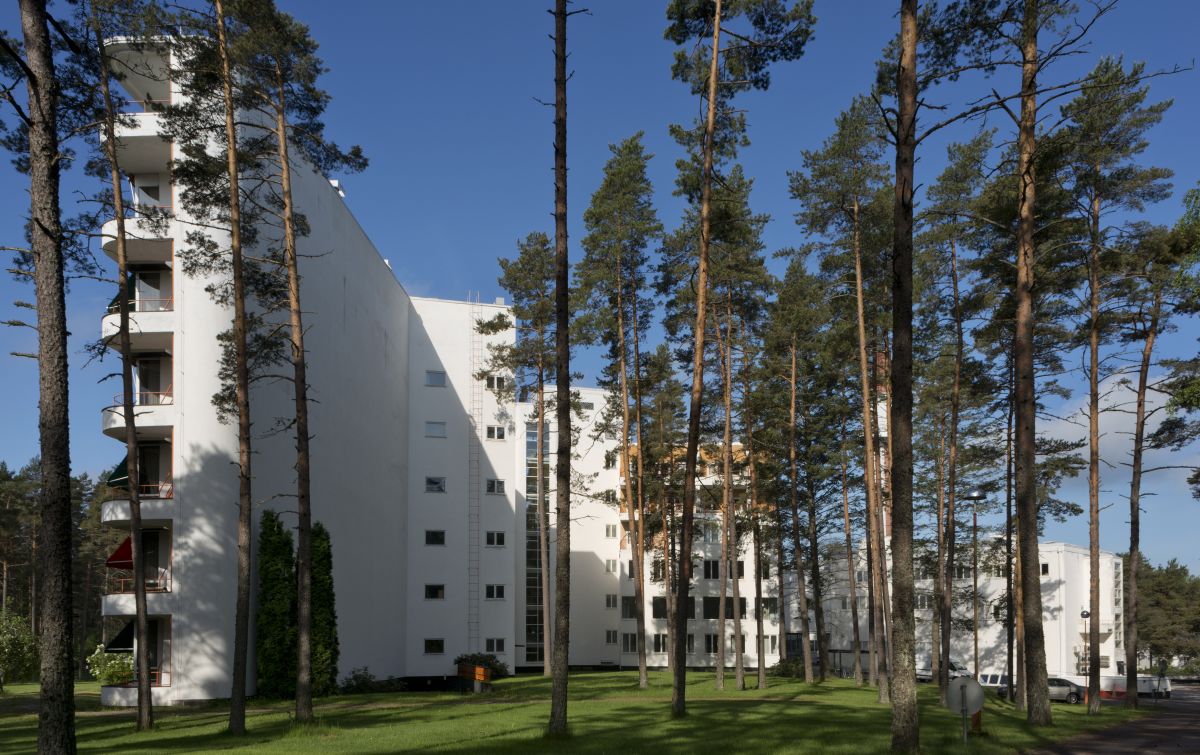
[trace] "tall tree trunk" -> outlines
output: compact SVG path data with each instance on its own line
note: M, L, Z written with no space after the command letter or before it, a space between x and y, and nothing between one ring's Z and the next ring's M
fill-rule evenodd
M939 683L943 703L949 681L948 676L951 659L950 641L951 637L955 570L955 558L957 534L957 476L958 439L961 387L961 378L964 344L959 288L956 243L951 239L952 309L955 328L955 350L950 405L946 531L945 538L946 553L941 624L942 657Z
M685 614L692 572L693 517L696 491L696 472L703 387L703 365L708 286L708 262L711 228L711 205L714 139L722 0L714 0L712 47L707 96L707 110L703 145L701 193L699 255L696 287L697 295L694 331L692 386L690 390L681 533L678 560L676 601L677 605L675 661L672 692L672 715L678 717L686 715L686 642L687 627Z
M779 630L779 661L787 660L787 638L790 631L790 626L785 575L784 577L786 559L785 546L785 516L782 503L778 498L774 505L775 520L776 574L777 595L779 610L778 614Z
M622 429L620 455L625 504L630 521L629 534L631 547L635 596L635 621L636 625L639 680L639 688L646 689L648 684L645 638L645 621L644 600L645 592L644 553L645 531L639 498L635 498L634 482L632 478L630 445L631 431L627 353L624 314L624 291L625 285L622 254L618 251L615 268L616 310L618 364L622 414Z
M868 507L866 514L865 532L866 544L866 564L868 577L867 584L868 589L867 602L868 613L867 617L868 627L868 656L869 668L868 684L874 686L880 683L879 667L880 661L878 634L878 626L876 620L876 582L873 529L874 525L874 515Z
M855 565L856 561L853 546L849 500L849 486L847 470L847 461L843 450L841 462L841 477L845 542L851 616L853 644L853 666L855 686L860 688L863 684L863 679L861 657L861 644L857 598L856 572Z
M549 566L549 513L546 498L546 476L544 452L546 423L545 414L546 409L545 394L545 367L540 356L537 371L537 417L535 458L537 479L536 483L539 557L540 568L542 644L543 676L548 678L552 676L550 647L553 635L551 624L551 596ZM544 334L540 334L539 343L545 343Z
M662 555L664 567L664 591L667 608L668 650L668 668L672 670L675 660L675 649L678 639L675 633L675 616L676 608L675 599L674 570L672 566L674 521L673 507L671 503L672 473L674 466L674 446L668 442L664 425L665 420L660 410L658 425L658 447L666 449L667 466L662 495L659 505L662 536Z
M735 672L735 689L744 691L744 645L742 641L742 617L740 607L740 574L737 568L737 558L739 554L736 509L733 493L733 437L732 432L733 388L733 345L734 331L731 296L726 294L726 318L724 352L724 371L725 437L723 447L723 478L724 510L728 540L725 550L727 562L726 571L731 571L732 595L733 648Z
M1039 566L1036 473L1036 395L1034 365L1034 311L1033 300L1036 208L1035 177L1035 157L1037 120L1036 81L1039 65L1038 49L1040 0L1025 0L1021 45L1023 62L1018 144L1018 169L1020 188L1017 234L1017 264L1014 360L1016 371L1016 497L1023 580L1024 664L1023 682L1027 691L1027 720L1034 725L1049 725L1053 720L1049 702Z
M936 499L937 553L937 561L934 580L935 602L935 618L932 629L931 672L939 687L939 696L941 704L945 705L949 679L946 666L942 661L943 651L942 637L945 636L944 621L946 614L944 597L948 586L945 559L946 532L945 459L946 453L944 417L938 416L938 449L935 462L937 493Z
M892 752L916 752L919 748L918 711L914 662L915 644L913 551L912 346L913 207L916 111L917 103L917 0L901 0L900 65L897 74L898 108L896 158L896 189L894 219L892 309L893 345L891 373L889 432L892 518L891 545L893 559L892 626ZM953 491L953 456L950 473Z
M1023 711L1027 709L1026 684L1024 678L1025 668L1024 605L1023 587L1024 579L1022 572L1023 568L1021 557L1021 540L1019 536L1014 547L1015 553L1014 578L1014 595L1016 607L1015 622L1015 640L1016 650L1015 657L1016 661L1015 666L1021 675L1021 683L1017 684L1013 699L1016 710ZM1020 526L1018 521L1015 526Z
M554 144L555 202L555 221L556 415L558 432L556 456L556 559L555 630L553 652L551 709L547 733L562 737L567 731L569 643L570 619L570 531L571 521L570 500L571 446L569 267L567 239L567 20L567 0L555 0L555 140Z
M726 392L728 355L726 349L728 338L722 338L722 330L719 321L716 328L717 346L720 364L724 410L724 431L721 449L722 469L721 530L720 554L718 564L719 589L718 608L718 629L717 660L715 674L715 685L717 690L724 690L724 681L727 656L725 649L727 621L730 556L730 515L732 480L732 450L731 419L728 396Z
M874 605L878 662L879 666L879 702L890 704L891 688L889 677L889 670L892 663L892 649L889 630L891 603L889 596L889 562L885 534L888 530L886 509L882 483L882 468L890 464L890 457L880 463L877 456L873 469L877 503L874 512L874 522L871 532L871 542L874 549L876 566L874 574L876 600ZM882 424L878 416L878 402L873 397L870 403L872 435L875 440L876 448L880 448L879 433ZM880 384L879 353L871 360L875 386Z
M813 595L812 608L817 638L818 662L815 674L819 681L825 681L829 667L829 650L825 627L823 604L823 591L820 575L820 564L817 519L818 515L815 485L811 474L806 474L807 510L808 517L807 528L809 555L809 564Z
M646 534L646 504L644 482L644 435L643 430L640 345L638 296L635 288L630 304L632 320L633 362L632 381L633 385L634 419L636 430L635 465L636 485L634 492L639 536L639 550L642 555L644 565L644 553ZM645 671L645 618L644 599L645 589L644 568L640 566L639 577L639 585L642 593L637 599L640 622L639 633L642 651L639 655L639 683L644 688L649 686ZM665 591L669 593L669 565L664 552L663 567L663 580Z
M1130 501L1130 542L1129 559L1125 577L1128 593L1128 603L1124 606L1126 681L1125 707L1138 708L1137 688L1138 594L1138 572L1140 565L1140 493L1143 462L1146 410L1145 406L1149 372L1152 362L1152 355L1158 330L1162 299L1161 290L1155 290L1152 309L1144 340L1138 375L1134 439L1131 464Z
M1014 645L1015 641L1014 630L1016 599L1014 594L1015 582L1015 562L1013 546L1013 476L1014 472L1013 443L1014 399L1013 387L1015 374L1010 360L1008 374L1009 390L1007 400L1006 435L1005 455L1006 459L1005 482L1005 566L1006 592L1006 651L1007 699L1014 700L1014 669Z
M275 132L280 170L288 295L290 339L295 409L298 532L296 556L297 570L297 662L295 717L297 722L310 722L314 719L312 704L312 559L311 474L310 469L307 368L300 294L300 282L286 115L287 101L287 86L280 66L276 61L275 68L276 101L273 105L276 112Z
M1088 263L1089 303L1088 343L1089 357L1089 559L1090 581L1089 585L1088 672L1088 713L1093 716L1100 713L1100 584L1099 505L1100 489L1099 372L1100 308L1101 302L1100 279L1100 196L1094 192L1090 204L1091 240Z
M140 500L140 464L136 427L133 372L133 357L130 334L130 303L134 297L128 267L124 198L118 156L116 131L117 111L110 88L110 68L102 26L93 6L90 21L96 39L100 87L104 108L102 123L104 133L103 148L108 162L116 229L115 247L118 271L118 308L119 318L118 347L121 360L122 408L126 437L127 476L130 508L130 537L134 578L135 618L135 669L138 693L136 727L139 731L153 728L153 709L148 647L148 625Z
M251 470L252 450L248 368L246 316L246 289L241 234L239 171L237 152L236 112L233 97L233 75L222 0L214 0L225 114L226 166L229 183L229 211L233 288L233 333L235 364L235 399L237 408L239 449L238 458L239 475L237 543L238 551L233 673L229 721L230 734L245 734L245 720L251 579L251 531L252 523Z
M873 656L871 667L873 682L878 684L880 701L885 703L889 698L886 673L883 669L884 654L881 636L883 626L881 604L881 581L878 576L882 568L886 573L886 566L880 556L878 549L880 524L877 520L881 497L877 481L875 440L870 379L868 367L868 347L866 331L860 224L860 207L856 198L852 206L852 237L855 265L855 282L858 347L864 442L864 481L867 497L869 566L871 585L871 638L873 645Z
M800 531L798 496L798 467L796 445L797 401L797 347L796 338L793 333L790 345L791 369L790 375L789 434L788 450L789 464L789 497L794 566L796 575L796 587L805 682L811 684L814 680L812 650L809 636L810 632L803 548Z
M31 252L33 257L38 339L40 483L39 507L40 521L36 565L42 583L37 603L31 598L31 612L40 614L37 629L40 660L40 694L38 750L44 753L74 753L76 749L72 645L72 564L67 342L64 273L59 199L60 177L60 154L57 129L59 90L44 0L20 0L19 5L27 65L29 174Z
M766 670L766 646L764 630L764 615L762 576L762 544L757 469L755 458L756 451L753 444L753 423L748 406L745 410L746 452L749 481L749 504L752 528L752 544L755 575L754 583L755 595L756 645L757 669L757 685L759 689L767 689ZM745 386L747 404L749 401L749 384Z

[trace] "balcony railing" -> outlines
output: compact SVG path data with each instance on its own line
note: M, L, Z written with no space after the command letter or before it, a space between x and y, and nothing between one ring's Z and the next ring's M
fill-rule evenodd
M131 113L158 112L170 104L171 100L167 99L158 100L154 99L131 99L126 101L122 108L122 112Z
M169 480L164 481L141 484L137 485L140 499L173 499L173 483ZM119 487L126 488L123 484Z
M138 298L129 300L128 304L130 313L145 312L168 312L173 311L173 298ZM111 303L107 310L107 314L114 314L118 313L120 308L119 303Z
M137 578L127 570L112 571L108 576L106 594L134 594ZM169 569L159 569L157 577L147 577L143 579L147 593L171 592L172 586L171 574Z
M171 671L166 669L150 669L151 687L171 687ZM135 668L135 675L133 679L123 684L107 685L108 686L130 688L135 688L137 685Z
M164 391L138 391L133 394L133 406L156 406L173 405L173 390L169 387ZM112 408L115 409L121 409L124 405L125 393L114 394Z

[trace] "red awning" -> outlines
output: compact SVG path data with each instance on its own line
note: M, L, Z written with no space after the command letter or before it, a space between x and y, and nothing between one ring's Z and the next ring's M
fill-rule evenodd
M106 561L107 566L113 568L130 570L133 569L133 559L131 537L126 537L114 552L110 555Z

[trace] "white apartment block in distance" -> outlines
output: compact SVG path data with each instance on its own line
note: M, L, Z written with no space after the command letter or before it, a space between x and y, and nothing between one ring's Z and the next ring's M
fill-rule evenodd
M342 190L298 158L292 171L296 209L305 215L312 232L299 240L310 396L313 516L331 533L341 655L339 676L364 665L377 676L438 677L454 674L453 658L464 652L493 652L513 668L539 667L545 650L539 613L551 597L540 594L533 489L532 404L498 402L494 384L512 376L484 374L489 346L514 339L513 330L483 337L474 325L506 310L502 302L452 301L409 296L348 209ZM135 284L131 320L139 465L139 486L146 560L143 575L133 575L127 543L111 556L109 589L102 602L108 648L131 651L134 579L145 580L150 623L148 639L154 702L162 704L227 697L231 690L237 549L237 425L220 422L211 399L219 389L220 335L231 326L231 308L215 302L206 289L213 279L183 274L178 255L194 225L183 210L169 171L176 147L161 137L158 106L182 95L164 72L170 51L145 50L114 40L108 51L128 63L123 85L133 105L132 123L118 129L119 161L135 211L162 210L171 216L165 228L130 221L128 257ZM617 497L618 471L605 461L617 441L592 432L605 394L580 388L583 418L575 465L585 483L572 497L572 665L635 665L637 642L631 608L630 549ZM258 381L252 387L254 536L263 510L273 509L294 525L295 442L289 432L268 432L294 413L290 383ZM689 642L689 665L712 665L717 642L733 640L718 637L713 599L719 584L698 567ZM666 665L662 578L646 581L647 645L651 665ZM741 588L748 666L757 665L754 650L753 560L743 539ZM101 413L101 431L113 440L113 462L124 458L125 427L119 394ZM102 504L102 520L117 530L129 527L130 502L120 498ZM104 705L131 705L137 693L130 685L102 688ZM766 663L775 662L778 644L773 604L765 600L769 635ZM716 559L715 538L697 537L696 555ZM117 334L115 306L99 323L105 338ZM105 225L104 252L115 258L115 220ZM255 655L250 643L249 686L255 689ZM654 577L654 553L647 550L646 574ZM772 572L763 594L777 595ZM556 448L552 422L545 446Z
M958 545L952 577L955 597L952 614L951 661L975 675L1007 674L1007 577L1004 566L1003 541L992 533L979 533L978 607L973 609L971 602L974 581L970 543ZM1039 543L1040 575L1048 675L1087 684L1089 620L1081 615L1089 609L1090 566L1088 549L1052 540ZM1123 598L1122 561L1118 554L1100 551L1100 625L1102 693L1124 690ZM833 666L842 670L852 669L853 627L849 602L849 576L843 550L831 556L825 574L828 586L825 607ZM933 653L934 589L933 570L916 567L916 665L919 672L930 672ZM865 549L856 552L855 574L861 642L866 642L868 579ZM975 669L973 620L978 617L979 664ZM863 646L863 667L865 671L867 655ZM1021 675L1013 660L1016 676Z

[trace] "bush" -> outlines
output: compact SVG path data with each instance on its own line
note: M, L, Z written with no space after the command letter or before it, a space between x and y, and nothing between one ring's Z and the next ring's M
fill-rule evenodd
M474 666L482 666L490 670L493 680L503 678L510 675L510 671L507 665L498 659L496 655L488 653L473 653L460 655L453 660L456 665L465 663Z
M97 646L93 654L87 658L87 665L91 674L103 686L112 686L123 685L134 680L134 662L133 653L129 652L113 653L106 652L102 644Z
M770 675L797 678L802 678L804 675L804 665L803 658L791 658L789 657L778 662L768 669Z
M261 517L257 556L258 562L259 595L256 619L255 645L257 669L257 694L263 697L281 699L295 697L297 653L296 612L296 582L294 564L292 535L283 525L277 513L267 509Z
M346 694L393 692L400 692L405 690L406 686L402 679L395 677L389 677L379 681L369 670L367 666L352 669L348 676L344 678L340 686L340 692Z
M26 681L36 677L37 663L36 642L28 623L27 619L16 614L9 614L0 620L0 693L6 682Z

